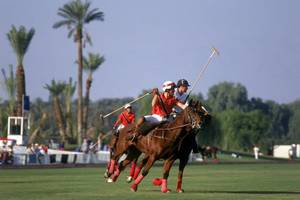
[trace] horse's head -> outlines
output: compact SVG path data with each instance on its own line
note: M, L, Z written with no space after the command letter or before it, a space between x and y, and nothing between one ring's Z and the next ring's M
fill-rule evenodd
M195 101L191 101L190 100L189 105L184 111L185 121L185 123L191 125L186 128L189 129L200 128L200 126L203 120L202 119L198 112L198 108Z
M188 106L195 116L196 114L197 116L197 117L193 119L197 119L197 124L192 128L200 128L202 125L207 124L210 122L211 118L211 116L200 101L196 101L190 100L189 102L189 106Z

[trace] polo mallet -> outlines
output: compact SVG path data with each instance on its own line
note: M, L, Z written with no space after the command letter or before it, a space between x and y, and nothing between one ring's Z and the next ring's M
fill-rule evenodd
M194 81L190 90L187 96L186 101L187 101L191 93L197 84L200 80L204 73L211 61L214 56L215 55L219 55L219 51L216 48L212 47L212 52L207 62L202 68L198 75L196 80Z
M122 106L109 113L105 115L100 114L101 121L102 120L103 120L109 116L115 113L116 112L117 112L122 109L123 109L126 104ZM143 95L127 103L127 104L131 104L151 94L151 92L147 92L149 93L146 93Z

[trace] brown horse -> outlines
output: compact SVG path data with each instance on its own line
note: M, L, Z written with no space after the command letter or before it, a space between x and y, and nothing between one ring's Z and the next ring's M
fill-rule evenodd
M198 103L194 103L190 102L190 106L186 109L173 121L154 129L148 135L140 137L136 145L128 148L129 153L127 157L120 165L117 169L113 177L114 181L118 177L119 173L124 169L126 165L141 154L141 152L145 153L145 156L140 167L144 167L142 174L137 177L131 188L133 191L137 191L137 186L146 175L153 164L157 159L165 159L163 177L161 185L162 187L162 192L168 192L167 185L167 180L170 169L175 160L179 158L180 162L178 180L177 191L180 192L182 191L181 187L183 170L188 160L188 156L192 148L182 148L192 146L184 142L185 137L190 137L189 133L194 128L199 126L204 119L203 116L208 113L202 109L202 105ZM121 132L118 144L115 150L115 160L117 160L119 155L125 152L126 147L128 147L126 140L127 132L125 130Z
M215 159L213 160L216 162L218 162L217 154L219 150L219 148L214 146L202 146L198 148L204 161L209 158Z

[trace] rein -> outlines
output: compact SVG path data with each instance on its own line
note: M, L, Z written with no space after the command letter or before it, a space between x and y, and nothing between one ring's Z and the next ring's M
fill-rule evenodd
M191 121L185 124L169 128L155 128L152 132L151 134L147 135L147 137L151 137L167 140L171 141L175 141L177 139L168 139L170 138L163 136L165 135L164 132L165 131L168 131L177 129L189 126L190 124L193 128L194 127L194 123L195 123L190 114L188 112L188 116L189 120ZM161 134L161 136L153 135L156 131L163 131ZM183 138L179 140L183 140L185 137L186 136L182 137Z

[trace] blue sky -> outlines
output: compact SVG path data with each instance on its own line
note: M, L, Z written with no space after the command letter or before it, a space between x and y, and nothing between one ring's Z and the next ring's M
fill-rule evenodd
M203 77L195 89L195 93L202 92L205 96L210 87L224 81L229 81L242 84L247 87L249 97L259 97L265 100L273 100L279 103L288 103L300 98L300 5L300 1L294 0L225 0L185 0L153 0L149 1L135 0L105 0L92 1L92 7L96 7L105 13L105 22L94 22L85 26L92 37L93 47L88 46L84 50L85 55L89 52L102 53L107 60L95 74L91 94L93 100L110 97L135 97L144 89L159 87L166 80L176 81L181 78L185 78L193 82L201 68L206 62L210 54L210 49L213 45L218 48L221 54L209 66ZM46 100L49 93L42 87L53 79L67 81L70 76L76 79L77 67L74 63L76 59L76 45L72 40L67 38L67 30L63 28L54 30L51 26L60 19L57 15L58 8L68 1L58 0L45 1L35 0L0 0L0 68L7 68L9 64L16 65L16 59L6 37L13 24L17 26L23 25L29 28L34 27L36 32L24 61L26 76L27 92L32 98L41 97ZM4 89L1 87L0 96L5 97Z

